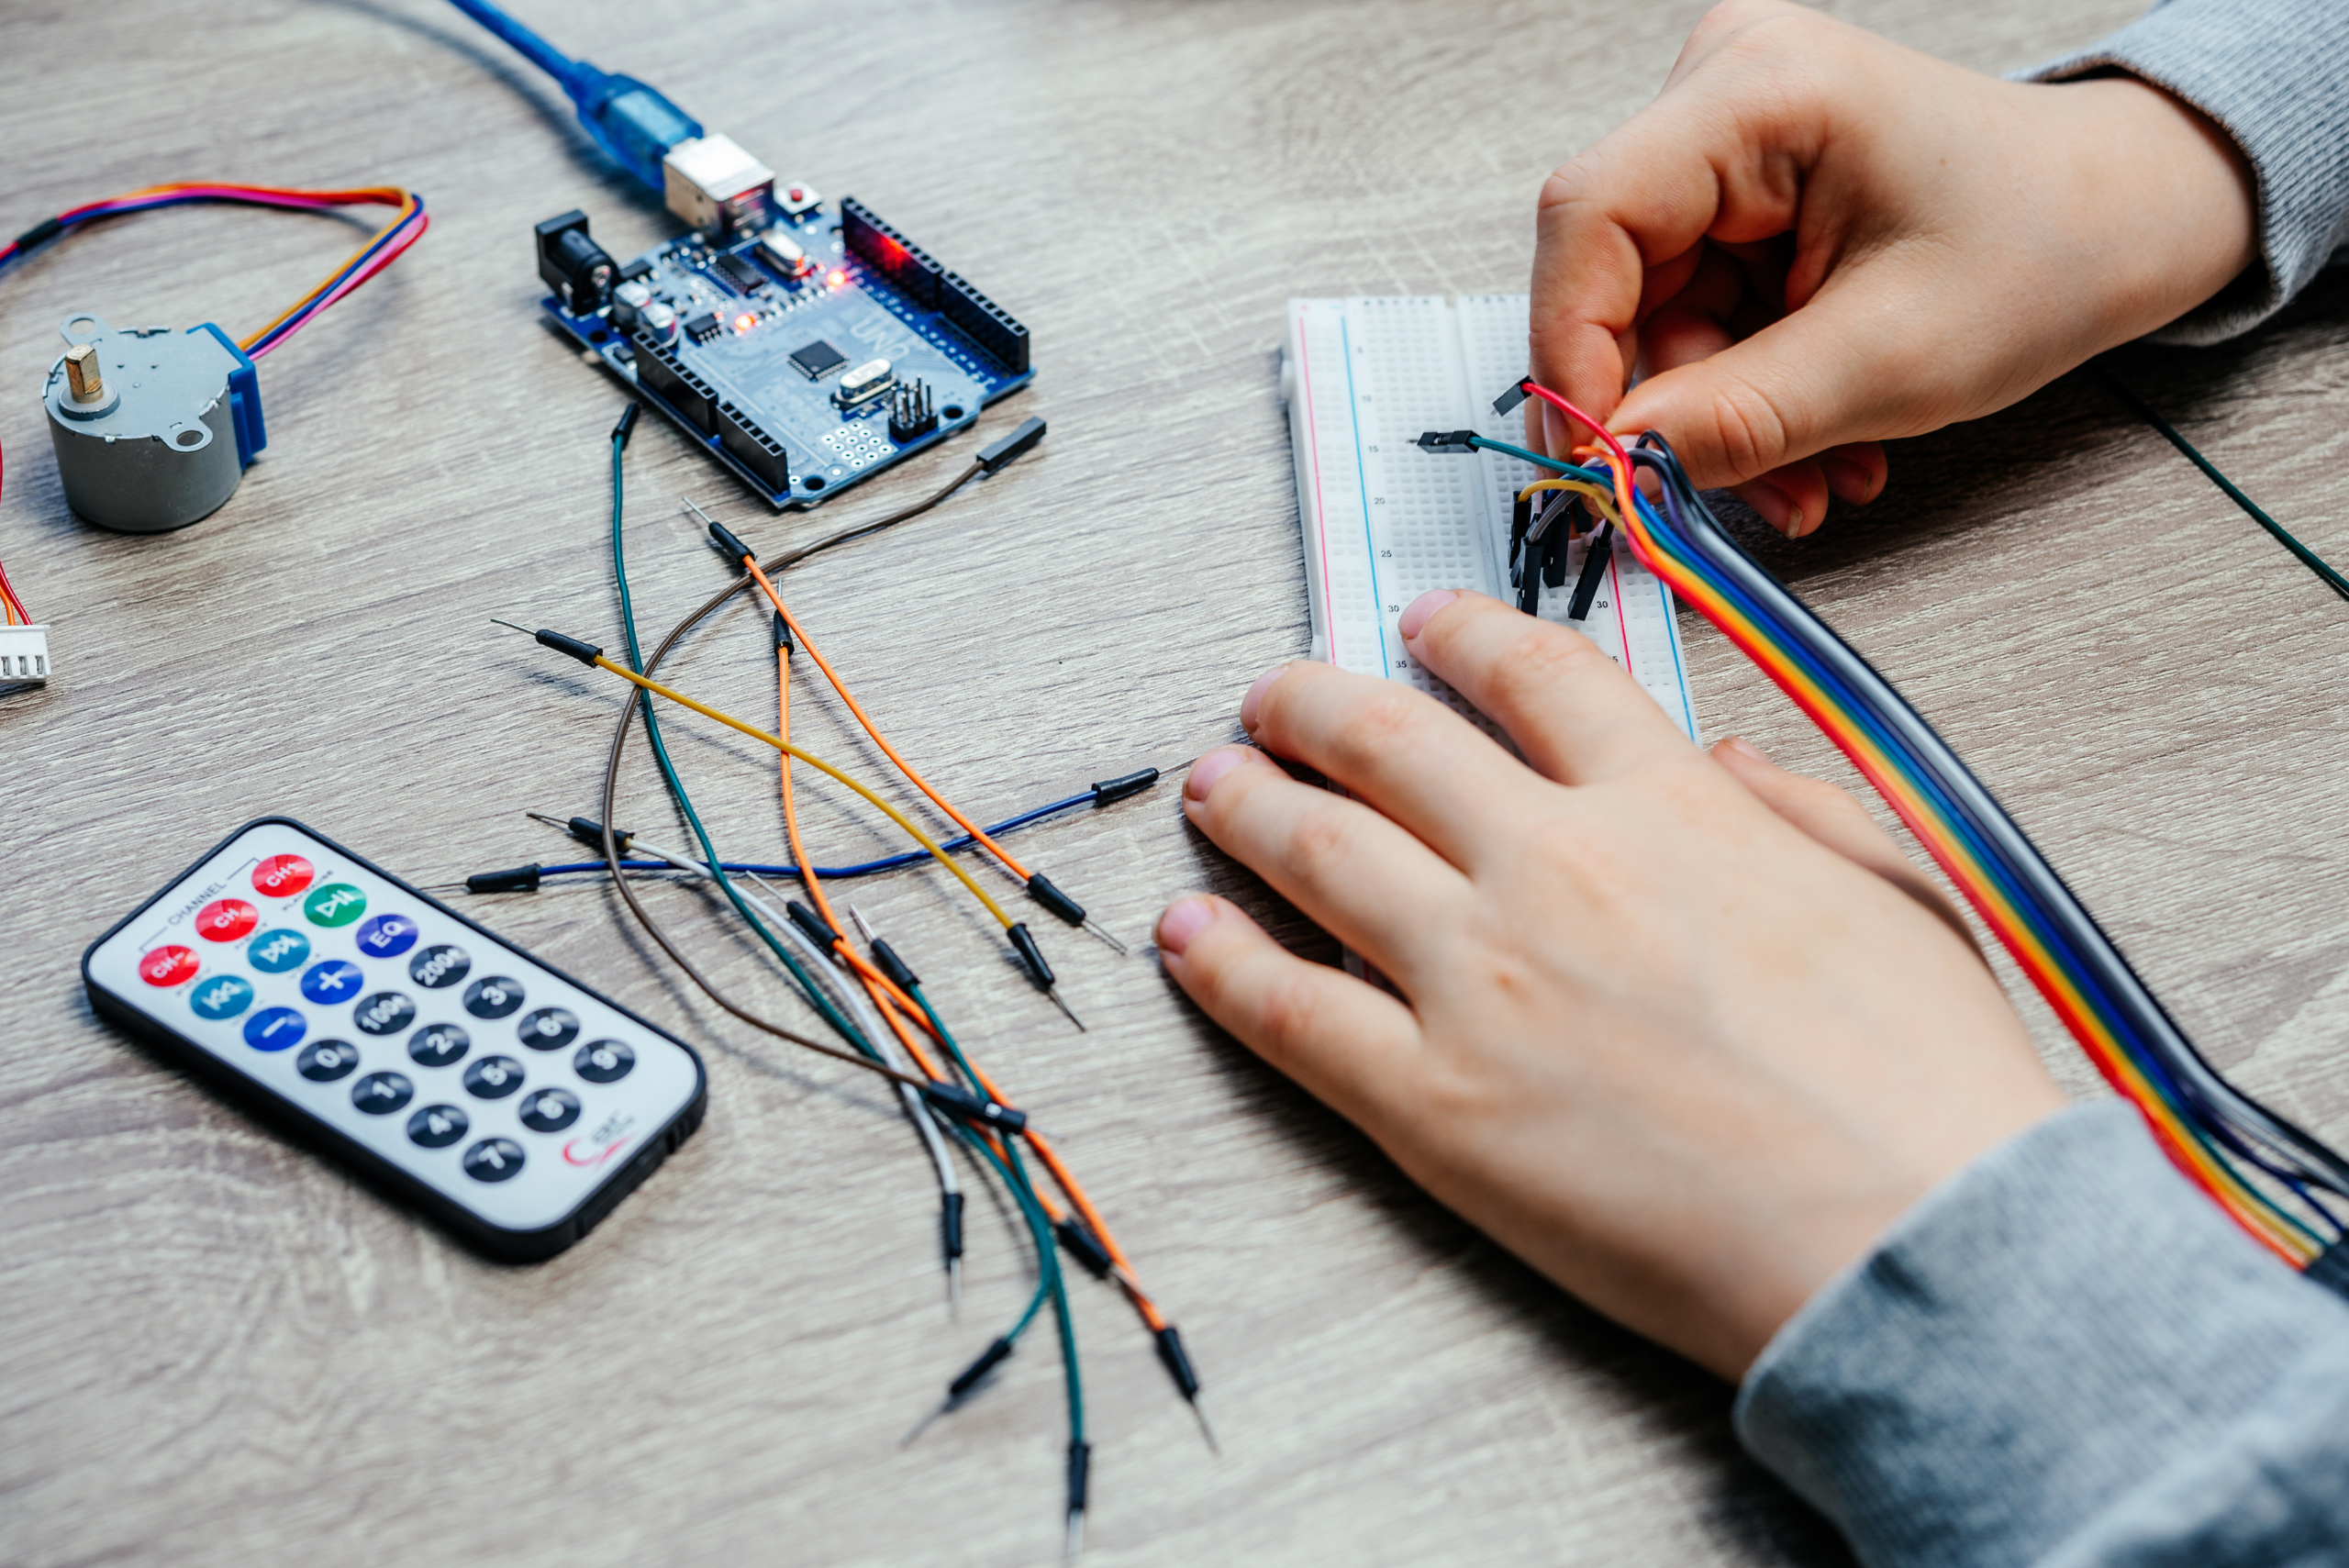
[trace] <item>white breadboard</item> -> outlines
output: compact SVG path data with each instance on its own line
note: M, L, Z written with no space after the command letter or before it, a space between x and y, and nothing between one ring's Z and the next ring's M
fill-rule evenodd
M1525 373L1530 298L1527 295L1292 299L1280 386L1289 406L1314 639L1312 656L1353 671L1407 682L1491 728L1408 655L1396 627L1401 609L1423 592L1464 587L1514 603L1507 570L1509 520L1517 490L1542 474L1523 462L1486 450L1469 455L1425 452L1414 443L1421 431L1471 428L1489 438L1524 445L1522 410L1495 417L1491 402ZM1694 741L1698 731L1669 590L1620 542L1587 620L1567 622L1568 591L1544 590L1541 617L1580 629L1637 680ZM1583 563L1579 548L1569 562L1569 585Z

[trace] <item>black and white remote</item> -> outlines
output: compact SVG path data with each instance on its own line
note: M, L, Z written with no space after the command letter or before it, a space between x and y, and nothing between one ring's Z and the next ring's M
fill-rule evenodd
M264 817L239 828L87 949L82 969L94 1008L281 1126L329 1148L373 1182L408 1200L486 1252L516 1261L548 1258L586 1233L696 1128L706 1106L701 1060L681 1041L291 818Z

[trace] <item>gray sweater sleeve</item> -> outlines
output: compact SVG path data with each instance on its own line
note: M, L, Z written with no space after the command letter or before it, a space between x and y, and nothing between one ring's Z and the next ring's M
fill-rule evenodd
M2151 336L2157 341L2206 345L2243 332L2277 310L2309 283L2349 238L2349 6L2339 0L2161 0L2148 15L2094 46L2023 73L2029 80L2059 81L2101 72L2122 72L2159 85L2208 116L2237 141L2255 173L2260 261L2210 302Z
M2128 1104L2111 1101L2071 1108L2010 1140L1937 1188L1899 1221L1875 1251L1819 1293L1774 1339L1747 1377L1735 1408L1736 1430L1750 1451L1837 1523L1868 1568L2241 1568L2349 1562L2349 1304L2271 1259L2169 1166Z

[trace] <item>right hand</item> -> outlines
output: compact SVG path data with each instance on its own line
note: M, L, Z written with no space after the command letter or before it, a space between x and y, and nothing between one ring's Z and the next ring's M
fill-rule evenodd
M1881 439L1921 433L2005 407L2090 357L2170 322L2221 291L2256 259L2254 189L2247 162L2222 130L2177 99L2132 77L2028 85L1983 77L1783 0L1725 0L1699 23L1654 103L1550 176L1541 197L1532 290L1531 372L1626 439L1653 427L1666 436L1699 486L1731 486L1775 528L1797 537L1819 527L1831 494L1853 503L1873 498L1886 481ZM1591 438L1551 409L1530 433L1554 454Z

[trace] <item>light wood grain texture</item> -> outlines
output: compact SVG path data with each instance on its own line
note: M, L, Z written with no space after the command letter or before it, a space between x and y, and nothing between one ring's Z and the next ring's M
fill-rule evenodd
M96 1025L74 970L81 948L235 823L290 812L421 884L563 851L522 809L587 810L618 692L486 623L495 612L612 639L605 434L622 400L537 324L529 225L577 204L621 256L669 231L593 154L548 83L452 11L422 0L13 0L0 24L6 228L160 178L413 184L431 201L430 236L264 365L271 450L220 514L168 538L109 537L67 515L35 394L66 313L250 331L352 242L336 219L213 209L154 215L74 237L0 279L0 554L54 639L58 680L1 699L0 1093L0 1559L11 1563L1037 1563L1057 1551L1060 1391L1041 1335L990 1394L900 1453L895 1440L1028 1288L1017 1238L983 1212L962 1321L942 1310L927 1167L873 1086L776 1051L680 987L602 890L470 902L467 910L702 1044L713 1078L707 1126L588 1241L543 1267L484 1265ZM797 573L797 605L901 744L975 811L1000 815L1228 738L1247 681L1306 642L1293 485L1274 363L1289 295L1522 288L1540 175L1646 101L1698 7L1506 0L1175 4L1169 0L906 0L747 7L598 0L526 7L563 46L653 82L786 172L864 199L1030 325L1041 377L996 418L1049 417L1042 451L922 522ZM1722 1385L1580 1309L1415 1192L1368 1145L1202 1022L1146 960L1054 936L1080 1038L1004 967L933 873L860 888L1002 1074L1063 1141L1195 1349L1228 1452L1208 1457L1123 1307L1095 1287L1078 1300L1097 1441L1092 1562L1758 1564L1840 1561L1833 1536L1736 1452ZM2190 1031L2246 1086L2335 1140L2349 1136L2343 607L2094 387L2073 377L1994 421L1898 446L1884 500L1766 558L1939 722L2107 922ZM2134 381L2317 548L2347 558L2343 290L2328 285L2283 322L2221 350L2141 358ZM1026 839L1038 862L1131 939L1185 889L1226 890L1312 954L1332 949L1183 827L1173 787ZM689 492L770 549L912 495L919 471L778 521L655 423L630 452L634 578L648 628L664 626L722 579L672 497ZM1980 69L2008 70L2119 25L2133 0L1849 0L1838 13ZM1702 725L1842 780L1852 775L1722 640L1685 618ZM771 760L696 724L671 728L722 846L780 854ZM738 608L681 652L676 678L752 714L773 702L762 617ZM727 984L787 1011L767 966L686 889L652 894ZM680 836L639 752L623 824ZM886 840L823 804L816 839L843 858ZM824 700L795 716L818 751L858 754ZM2032 1000L2036 1036L2072 1087L2089 1076Z

